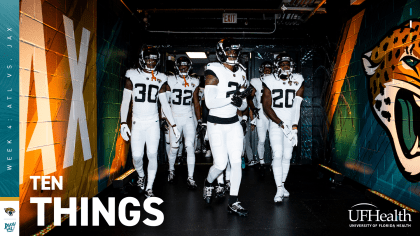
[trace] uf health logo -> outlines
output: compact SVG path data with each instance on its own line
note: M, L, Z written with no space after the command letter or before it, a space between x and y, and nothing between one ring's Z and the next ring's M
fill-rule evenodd
M4 229L8 232L13 232L15 228L16 222L12 222L14 223L5 223L5 227Z

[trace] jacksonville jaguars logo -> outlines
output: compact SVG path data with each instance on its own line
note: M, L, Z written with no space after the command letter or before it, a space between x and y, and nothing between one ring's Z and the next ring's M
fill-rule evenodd
M420 181L420 147L419 143L420 133L420 95L420 78L419 74L420 68L420 46L419 44L420 38L419 34L420 20L413 19L410 28L410 20L389 31L373 48L362 55L362 59L364 70L366 77L368 96L371 109L377 121L384 129L387 133L392 145L395 160L398 167L403 176L408 180L412 182L416 182Z
M13 215L15 212L16 211L12 208L4 208L6 213L10 216L14 216Z
M299 85L299 82L295 81L293 82L295 85Z
M157 79L158 83L161 83L163 81L161 79Z

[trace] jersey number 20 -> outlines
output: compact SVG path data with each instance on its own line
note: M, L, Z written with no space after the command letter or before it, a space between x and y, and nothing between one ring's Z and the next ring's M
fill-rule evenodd
M285 93L285 101L284 101L286 109L287 108L291 108L293 105L293 100L295 96L295 90L291 89L281 90L283 89L275 89L273 90L272 91L273 103L273 107L279 108L283 108L283 103L284 91ZM292 96L292 101L290 104L289 101L289 96ZM275 97L274 94L279 94L279 95ZM281 100L278 102L276 101Z

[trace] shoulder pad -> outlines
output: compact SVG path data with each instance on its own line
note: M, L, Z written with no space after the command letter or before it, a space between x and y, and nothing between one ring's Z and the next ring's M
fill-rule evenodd
M302 75L303 74L298 73L294 73L293 75L293 79L295 80L299 80L304 81L304 79Z
M134 74L135 72L136 74L136 69L128 69L126 72L125 77L129 78L133 76Z
M206 69L217 68L223 66L221 63L217 62L212 62L208 63L205 67L205 71Z

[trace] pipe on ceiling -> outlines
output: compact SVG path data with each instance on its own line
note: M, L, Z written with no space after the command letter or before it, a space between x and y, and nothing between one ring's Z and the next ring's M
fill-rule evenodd
M275 18L274 26L274 30L270 32L231 32L206 32L188 31L158 31L146 30L149 32L154 33L158 33L177 34L272 34L276 31L277 19Z
M269 13L276 14L286 12L303 12L301 13L307 12L326 13L326 9L324 8L317 8L315 11L315 8L311 7L286 7L288 8L284 11L281 9L138 9L137 12L140 13L146 12L149 13L168 13L172 12L181 13L212 13L216 12L231 13L235 13L239 12L244 13L244 12L251 13Z
M322 0L322 2L320 2L316 8L305 18L303 22L306 23L309 19L309 18L313 16L318 9L326 2L326 0Z

